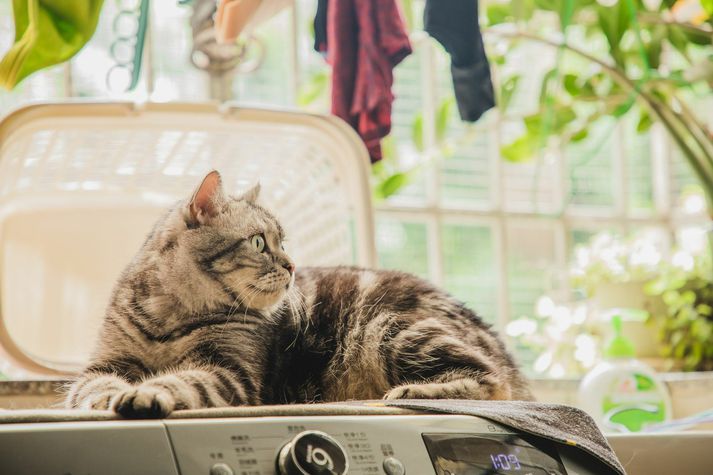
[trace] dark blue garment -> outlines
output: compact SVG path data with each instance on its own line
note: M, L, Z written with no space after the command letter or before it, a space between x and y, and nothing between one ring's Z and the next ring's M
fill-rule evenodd
M327 18L328 0L318 0L316 13L313 24L315 37L314 46L315 51L326 54L327 48Z
M478 0L427 0L424 12L424 29L432 37L442 44L451 57L451 70L455 96L461 119L470 122L476 121L488 110L495 106L494 93L489 64L485 52L478 21Z

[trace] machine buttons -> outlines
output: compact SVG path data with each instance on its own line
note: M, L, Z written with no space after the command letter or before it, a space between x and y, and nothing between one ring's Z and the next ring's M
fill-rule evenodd
M280 475L343 475L347 473L348 465L347 454L339 442L324 432L316 431L305 431L298 434L280 450L277 462L278 471Z
M217 463L212 466L210 470L209 475L234 475L232 468L228 465L224 463Z
M387 457L383 462L383 468L386 475L405 475L406 472L403 463L398 459L394 457Z

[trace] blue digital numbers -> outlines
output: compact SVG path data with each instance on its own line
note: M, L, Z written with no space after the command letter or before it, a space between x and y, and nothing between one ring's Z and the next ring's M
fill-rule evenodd
M490 456L494 469L498 469L508 471L512 470L515 471L519 471L521 467L519 460L517 456L513 454L491 454Z

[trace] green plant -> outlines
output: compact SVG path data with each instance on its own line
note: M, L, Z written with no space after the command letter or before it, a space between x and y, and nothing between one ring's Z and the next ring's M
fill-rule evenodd
M665 305L667 313L660 319L661 329L661 339L663 343L663 355L682 364L684 370L713 370L713 284L710 279L710 257L699 256L689 259L683 255L678 265L667 266L658 277L647 283L644 288L647 294L660 297Z
M701 0L698 22L673 13L674 0L512 0L494 0L483 3L488 26L484 31L486 39L500 38L508 41L510 50L522 43L531 42L553 48L557 53L556 65L544 76L540 90L538 109L522 117L523 132L501 146L501 156L512 163L532 160L549 148L557 148L584 140L600 121L618 120L631 114L637 114L637 131L644 134L656 121L666 129L693 169L705 192L713 217L713 134L703 121L697 117L691 105L702 96L710 94L713 81L713 1ZM500 82L497 86L498 108L504 117L512 119L510 109L512 96L523 81L520 74L506 75L506 56L490 51L489 55ZM408 181L398 178L391 181L388 191L394 193ZM394 173L412 175L417 166L405 171L396 165ZM376 179L377 186L381 186L390 176ZM432 160L432 155L424 154L424 161Z
M571 269L571 285L577 298L572 302L559 302L546 294L538 300L533 317L525 316L511 322L506 329L507 334L538 355L533 364L534 371L552 376L578 376L590 369L601 357L601 349L609 328L602 317L612 309L598 307L597 300L605 288L611 284L618 286L632 284L649 296L650 302L641 302L641 308L628 308L629 315L649 316L647 324L653 324L659 332L660 348L670 368L681 368L687 371L702 370L713 370L713 282L711 278L711 255L708 249L704 231L692 229L681 238L680 246L667 253L663 252L657 243L656 234L638 233L626 239L604 232L594 235L586 245L576 246L575 261ZM633 302L637 298L626 295Z
M544 149L582 140L587 137L593 124L607 117L621 118L631 111L639 115L637 130L644 133L656 121L663 125L688 161L706 193L709 209L713 209L713 136L710 129L694 113L691 104L698 96L710 94L713 83L713 19L697 24L672 12L674 0L654 1L630 0L611 1L575 0L521 0L512 2L493 2L485 9L490 26L486 34L503 37L513 43L526 41L547 45L558 50L554 68L546 74L542 84L538 110L523 118L524 132L501 148L504 159L516 162L533 159ZM600 54L581 48L572 38L574 32L581 44L606 44L606 48L598 48ZM713 2L704 0L699 3L702 17L713 15ZM507 78L500 85L510 95L512 86ZM560 32L560 39L552 39L553 23Z

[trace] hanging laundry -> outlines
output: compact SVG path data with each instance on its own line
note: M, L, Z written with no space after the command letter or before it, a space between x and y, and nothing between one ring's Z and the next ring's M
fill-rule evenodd
M321 53L326 53L327 49L327 22L328 0L318 0L317 4L317 8L313 24L315 37L314 42L314 50Z
M9 90L13 88L24 78L36 71L66 61L79 52L92 36L96 28L103 0L85 0L81 1L69 0L13 0L13 13L15 25L15 42L0 63L0 85Z
M432 37L442 44L451 57L451 71L455 96L461 119L470 122L476 121L488 110L495 106L494 93L489 65L485 52L478 21L478 0L427 0L424 12L424 29Z
M327 60L332 66L332 113L348 122L359 134L368 148L372 162L382 159L380 140L391 131L391 110L394 97L391 91L393 83L393 68L412 52L401 14L395 0L338 0L329 2L327 13Z

